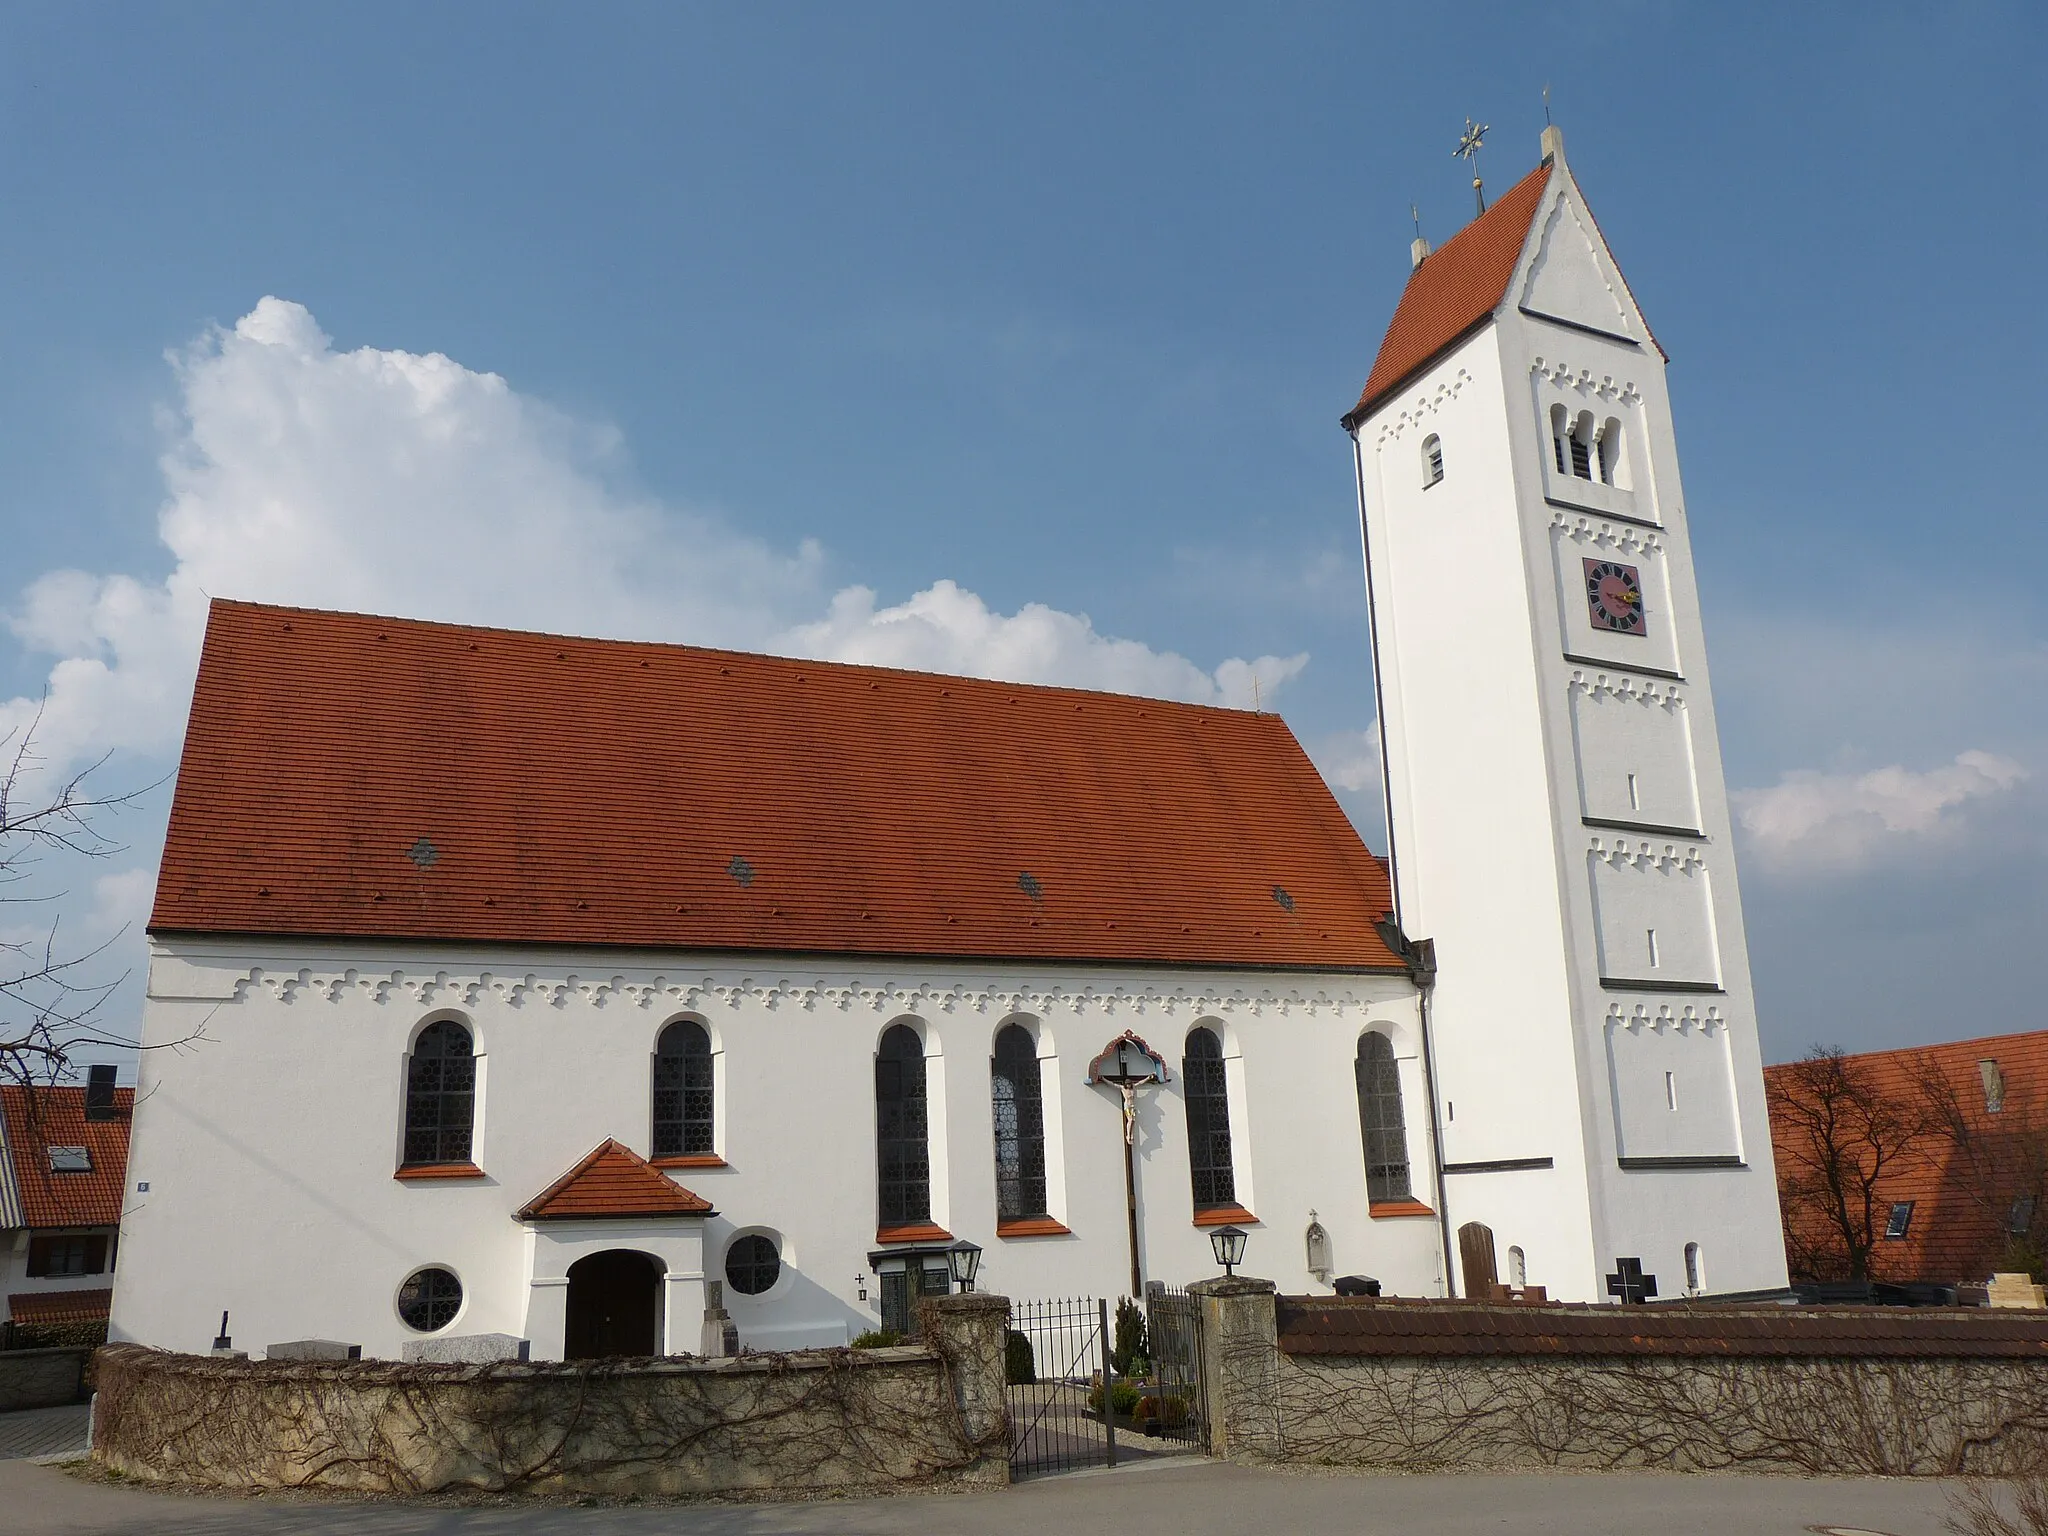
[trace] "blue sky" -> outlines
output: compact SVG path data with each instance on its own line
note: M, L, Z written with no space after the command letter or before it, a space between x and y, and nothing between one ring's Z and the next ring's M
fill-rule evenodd
M172 765L197 592L851 656L1240 702L1253 673L1379 841L1362 737L1372 718L1349 448L1340 430L1406 275L1410 202L1439 243L1469 216L1469 190L1450 150L1468 114L1493 125L1482 167L1497 190L1534 164L1546 82L1579 179L1668 352L1768 1054L1826 1039L1863 1047L2043 1026L2029 961L2048 915L2048 670L2041 451L2048 321L2037 278L2048 229L2035 136L2048 31L2037 6L1564 4L1537 6L1052 7L314 6L12 4L0 26L0 514L9 538L0 696L53 694L45 741L56 758L112 751L123 781L153 780ZM71 879L81 934L139 918L167 790L122 826L131 854Z

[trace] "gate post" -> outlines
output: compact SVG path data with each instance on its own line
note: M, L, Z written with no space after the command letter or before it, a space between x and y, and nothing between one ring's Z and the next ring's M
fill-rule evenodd
M1006 1377L1006 1351L1010 1304L1006 1297L984 1293L965 1293L922 1298L917 1304L923 1342L945 1361L963 1433L981 1455L966 1475L969 1481L1007 1484L1010 1480L1009 1422Z
M1270 1280L1227 1275L1190 1284L1188 1292L1199 1299L1200 1351L1209 1407L1208 1450L1211 1455L1244 1460L1276 1460L1280 1454L1276 1285Z

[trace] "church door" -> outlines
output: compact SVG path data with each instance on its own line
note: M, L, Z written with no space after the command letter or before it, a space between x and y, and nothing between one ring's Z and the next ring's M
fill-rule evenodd
M629 1250L610 1250L582 1258L569 1267L565 1335L565 1358L574 1359L654 1355L658 1353L661 1265L647 1254Z
M1497 1274L1494 1235L1490 1227L1480 1222L1469 1222L1459 1228L1458 1233L1464 1296L1473 1299L1488 1299L1497 1280Z

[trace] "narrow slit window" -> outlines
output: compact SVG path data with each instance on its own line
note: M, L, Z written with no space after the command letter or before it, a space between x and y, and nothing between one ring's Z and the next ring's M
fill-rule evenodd
M1359 1038L1355 1061L1355 1083L1359 1108L1369 1202L1405 1201L1412 1198L1405 1120L1398 1066L1388 1036L1370 1031Z
M1551 411L1551 432L1555 469L1559 475L1569 474L1567 442L1569 431L1566 409L1561 405L1555 405Z
M878 1224L885 1227L922 1223L931 1220L926 1065L923 1043L915 1029L899 1022L884 1032L875 1062L878 1169Z
M2037 1201L2035 1196L2028 1194L2016 1197L2009 1211L2008 1230L2012 1236L2025 1236L2032 1228Z
M1444 474L1442 444L1439 436L1432 434L1422 442L1422 485L1426 489L1442 481Z
M997 1034L992 1061L992 1089L998 1220L1011 1220L1046 1215L1048 1203L1041 1073L1036 1041L1024 1026L1012 1023Z
M1659 962L1657 935L1655 928L1646 929L1648 963L1651 968L1658 968Z
M1188 1034L1182 1063L1193 1199L1197 1211L1236 1205L1226 1066L1219 1038L1213 1030L1198 1026Z
M1573 477L1590 482L1593 478L1593 428L1590 413L1583 413L1574 427L1569 442L1571 465L1570 473Z
M1630 809L1635 812L1641 810L1638 778L1637 774L1632 772L1627 774L1627 787Z
M1669 1110L1676 1111L1678 1107L1675 1079L1675 1071L1665 1071L1664 1076L1665 1093Z
M1618 487L1620 483L1622 432L1619 420L1610 417L1599 429L1597 445L1599 476L1601 483Z

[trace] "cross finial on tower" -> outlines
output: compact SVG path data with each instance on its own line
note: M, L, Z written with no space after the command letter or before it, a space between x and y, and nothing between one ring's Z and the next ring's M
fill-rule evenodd
M1469 161L1473 170L1473 184L1478 213L1483 215L1486 210L1483 193L1483 183L1479 171L1477 156L1482 146L1484 134L1488 131L1489 125L1476 124L1468 117L1464 133L1453 156Z

